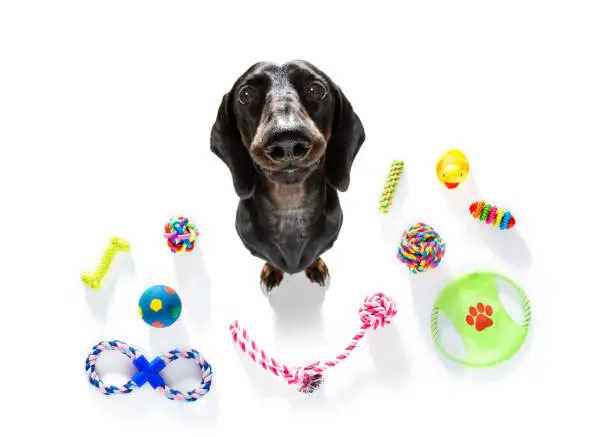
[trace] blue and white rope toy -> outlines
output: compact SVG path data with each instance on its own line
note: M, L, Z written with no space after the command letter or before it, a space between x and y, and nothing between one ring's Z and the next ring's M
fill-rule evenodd
M111 341L103 341L94 346L86 360L85 367L89 382L104 395L127 394L142 386L147 382L155 389L164 393L169 400L182 400L188 402L193 402L203 397L209 392L212 380L212 369L209 363L195 350L172 350L161 355L150 362L139 350L121 341L115 340ZM97 361L101 353L109 350L114 350L122 353L130 359L138 371L127 383L120 387L112 386L106 386L96 371ZM174 389L165 384L164 380L159 373L170 363L180 358L191 359L195 360L201 370L202 380L196 388L186 393Z

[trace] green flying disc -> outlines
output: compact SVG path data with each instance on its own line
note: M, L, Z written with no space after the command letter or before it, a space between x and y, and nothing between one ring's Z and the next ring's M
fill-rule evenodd
M452 361L472 367L489 367L499 364L515 355L522 345L526 337L531 318L531 308L527 295L515 282L500 274L485 272L475 272L461 277L446 285L442 290L435 301L431 316L431 331L434 342L441 353ZM440 342L438 323L439 312L444 313L450 320L462 339L466 354L465 360L448 353ZM514 287L523 304L523 320L521 325L514 321L506 311L499 297L495 283L496 278L504 280Z

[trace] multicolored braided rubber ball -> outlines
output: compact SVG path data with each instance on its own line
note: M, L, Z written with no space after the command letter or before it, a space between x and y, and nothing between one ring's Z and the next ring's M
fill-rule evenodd
M191 252L194 249L199 237L199 231L194 223L190 222L188 218L179 217L175 219L171 219L165 226L165 231L164 235L167 240L167 243L173 253Z
M446 244L435 230L431 226L418 222L409 229L405 231L399 244L397 254L397 258L408 267L411 272L415 274L430 270L438 266L445 254Z
M471 214L474 218L498 228L502 230L510 229L514 227L516 223L515 219L511 212L491 205L482 201L474 202L470 205L469 210Z

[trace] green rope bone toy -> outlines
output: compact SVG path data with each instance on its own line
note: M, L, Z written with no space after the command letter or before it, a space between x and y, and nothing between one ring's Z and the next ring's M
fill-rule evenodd
M385 214L387 214L392 204L401 175L404 169L404 162L401 160L394 160L392 164L385 183L382 194L379 201L379 210Z
M459 278L444 287L436 299L431 315L431 329L432 337L437 348L444 356L452 361L471 367L491 367L509 359L517 353L526 338L531 319L531 307L527 294L514 282L501 274L485 272L475 272ZM441 344L438 323L438 318L440 310L448 317L461 337L466 353L466 359L461 359L449 353ZM523 303L523 320L519 325L505 310L496 288L495 279L501 279L513 287Z
M85 272L81 274L81 281L94 290L99 290L101 286L102 281L108 272L115 255L120 251L126 252L130 250L130 246L127 241L120 237L112 237L110 243L110 244L104 253L99 265L94 272Z

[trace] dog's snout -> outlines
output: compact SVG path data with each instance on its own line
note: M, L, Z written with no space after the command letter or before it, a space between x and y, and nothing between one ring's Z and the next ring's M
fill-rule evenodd
M294 139L284 139L286 140L275 141L268 149L268 153L271 158L276 161L281 162L294 161L303 158L308 152L310 146L307 141Z

